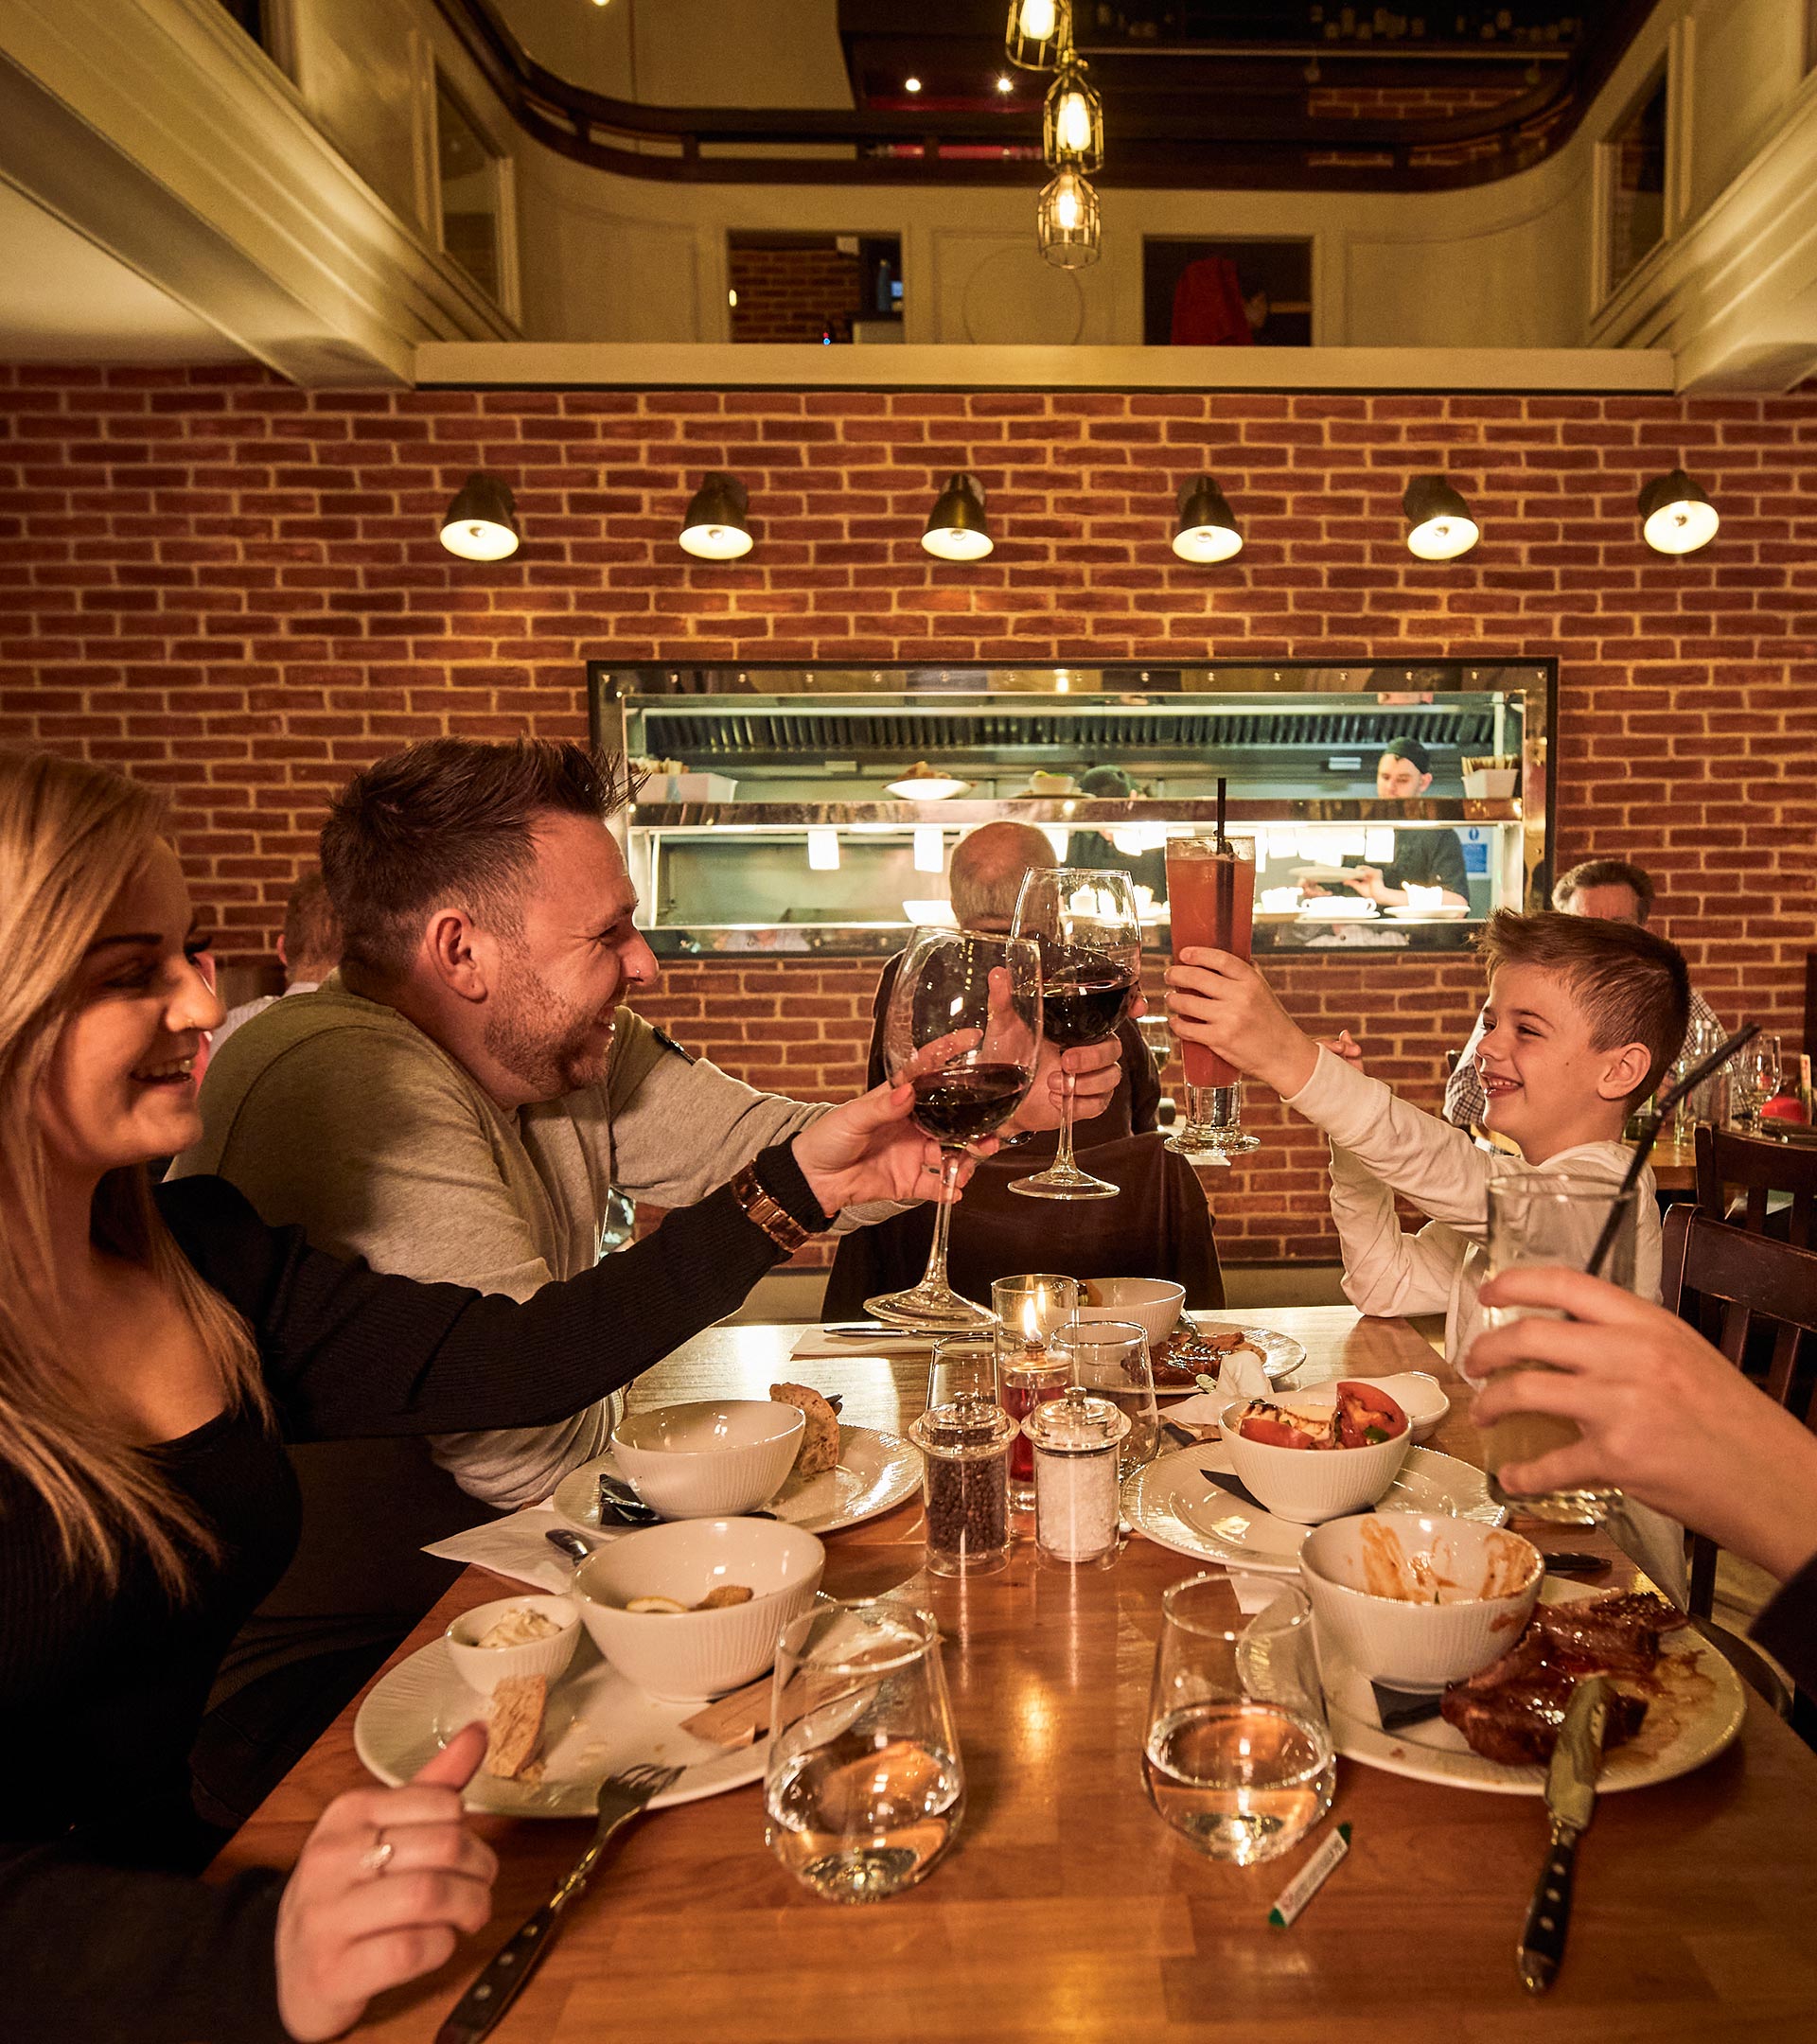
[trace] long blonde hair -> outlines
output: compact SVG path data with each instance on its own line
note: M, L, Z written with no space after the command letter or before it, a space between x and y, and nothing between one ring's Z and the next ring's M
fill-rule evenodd
M57 1530L66 1569L94 1569L112 1587L130 1548L142 1550L171 1593L184 1595L195 1558L218 1553L216 1536L149 1455L81 1399L82 1361L58 1281L39 1098L62 1029L74 1010L82 960L115 898L143 865L164 827L164 806L158 796L104 769L50 757L0 752L0 1464L41 1497ZM253 1337L243 1319L193 1270L161 1220L145 1165L107 1172L95 1193L90 1231L97 1245L148 1270L186 1316L218 1371L230 1407L270 1411Z

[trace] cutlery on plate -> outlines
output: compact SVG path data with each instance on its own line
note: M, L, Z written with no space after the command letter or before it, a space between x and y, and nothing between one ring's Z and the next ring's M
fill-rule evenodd
M545 1533L546 1541L571 1559L576 1562L584 1559L595 1551L593 1544L575 1532L564 1527L548 1529Z
M1608 1570L1611 1565L1609 1559L1588 1552L1564 1551L1544 1554L1543 1559L1545 1572L1562 1574L1596 1574Z
M670 1788L684 1770L638 1764L602 1780L598 1788L598 1824L593 1839L572 1871L489 1962L437 2031L435 2044L476 2044L488 2035L526 1983L553 1942L569 1907L581 1894L605 1848L615 1833L640 1813L650 1799Z
M1562 1960L1573 1894L1574 1862L1578 1844L1592 1818L1608 1710L1609 1685L1602 1677L1580 1681L1572 1695L1546 1775L1545 1801L1552 1825L1547 1858L1529 1907L1516 1958L1524 1986L1532 1994L1543 1993L1552 1984Z

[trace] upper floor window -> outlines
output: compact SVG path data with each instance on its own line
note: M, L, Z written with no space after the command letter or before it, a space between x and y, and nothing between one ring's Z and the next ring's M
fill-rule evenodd
M435 131L441 248L493 302L508 312L514 311L509 204L511 161L493 145L436 72Z
M1606 201L1605 294L1613 293L1665 237L1667 225L1668 91L1667 71L1662 68L1610 136L1604 150Z

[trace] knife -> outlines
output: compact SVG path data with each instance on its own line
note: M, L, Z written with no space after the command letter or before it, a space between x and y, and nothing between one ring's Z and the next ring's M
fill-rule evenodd
M649 1799L672 1787L683 1770L639 1765L607 1778L599 1786L597 1829L586 1852L539 1910L528 1918L491 1960L437 2031L435 2044L477 2044L489 2034L534 1973L557 1931L567 1908L583 1891L606 1845L618 1829L641 1813Z
M1552 1983L1561 1964L1573 1895L1573 1873L1577 1846L1592 1817L1608 1711L1609 1685L1599 1676L1580 1682L1571 1698L1548 1770L1544 1800L1551 1819L1551 1838L1546 1860L1528 1910L1517 1959L1523 1983L1529 1993L1544 1993Z

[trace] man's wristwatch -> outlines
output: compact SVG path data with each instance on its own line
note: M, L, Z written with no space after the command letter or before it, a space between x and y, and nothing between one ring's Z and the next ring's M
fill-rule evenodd
M792 1254L809 1241L813 1231L800 1224L758 1180L753 1164L744 1165L729 1182L732 1196L749 1219L786 1254Z

